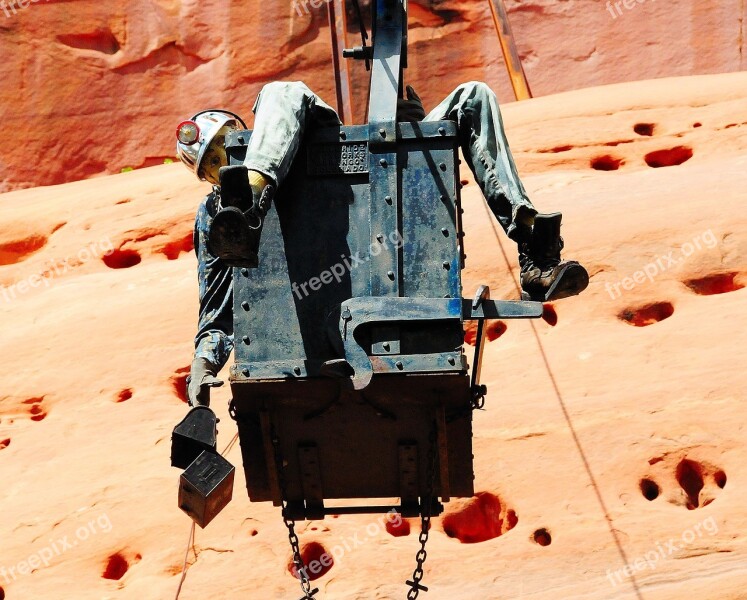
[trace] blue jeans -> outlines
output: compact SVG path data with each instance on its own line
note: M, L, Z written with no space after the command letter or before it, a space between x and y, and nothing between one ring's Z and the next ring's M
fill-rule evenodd
M463 154L493 213L511 239L517 239L517 229L526 219L534 216L537 212L528 197L519 177L507 140L496 95L485 83L471 82L459 86L425 117L425 121L451 120L457 123ZM301 82L273 82L263 88L254 106L255 126L247 151L245 162L248 168L260 172L278 184L282 183L289 171L302 140L306 126L312 121L319 126L333 126L341 124L337 112L322 100Z

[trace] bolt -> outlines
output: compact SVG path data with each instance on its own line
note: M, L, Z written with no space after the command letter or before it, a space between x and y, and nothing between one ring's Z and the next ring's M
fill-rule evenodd
M447 166L446 163L440 163L439 167L440 167L442 171L446 171L447 170Z
M387 196L386 195L385 200L390 206L393 202L393 200L392 196Z
M382 159L380 160L380 164L383 168L387 168L388 164L387 160L386 159Z
M395 276L394 272L390 270L387 273L388 278L393 281Z
M441 231L444 236L447 237L449 236L449 232L447 228L442 228Z
M346 133L343 131L342 130L339 134L339 137L343 140L347 139L346 138Z
M399 370L403 370L404 366L402 362L401 361L397 361L395 364L396 368Z
M250 375L250 370L247 368L246 368L242 370L242 374L247 377Z
M454 357L449 357L448 360L449 364L453 366L454 366L456 362Z
M244 301L241 305L242 307L245 311L249 311L250 309L250 305L248 301Z
M301 368L298 366L294 366L293 370L294 372L297 376L301 374Z
M238 138L238 142L243 145L245 142L245 138L243 136L239 136Z
M384 238L383 234L378 234L376 237L377 241L381 243L382 241L383 243Z
M440 135L444 136L446 133L446 131L444 127L439 127L438 132Z
M248 345L251 343L250 337L249 336L245 336L242 338L244 343Z
M248 269L244 268L242 268L241 271L240 270L242 276L248 276Z
M388 342L384 342L382 346L384 350L389 351L390 349L390 344Z
M382 127L379 131L380 135L382 138L386 138L386 130L383 128Z
M448 261L444 261L442 264L442 265L445 270L449 270L450 268L450 264Z

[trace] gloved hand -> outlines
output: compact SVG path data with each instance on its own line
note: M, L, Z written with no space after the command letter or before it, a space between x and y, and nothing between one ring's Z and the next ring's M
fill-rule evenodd
M420 122L425 118L426 114L421 99L412 87L408 85L406 88L407 99L398 99L397 116L397 122Z
M204 358L198 357L192 362L190 375L187 381L187 392L188 402L191 407L201 406L209 406L210 402L210 388L223 386L224 382L216 377L217 373L217 369L211 362Z

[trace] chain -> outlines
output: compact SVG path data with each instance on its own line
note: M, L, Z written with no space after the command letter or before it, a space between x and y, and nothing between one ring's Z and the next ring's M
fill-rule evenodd
M428 588L420 583L424 576L423 566L427 558L426 545L428 541L431 522L431 516L435 475L436 445L436 425L434 421L429 437L429 444L426 475L427 487L426 493L421 499L421 529L419 540L421 546L416 555L417 565L413 573L412 580L405 582L410 588L407 594L407 600L416 600L421 591L427 592Z
M300 544L298 536L295 531L295 521L289 518L286 485L283 467L283 460L278 438L273 429L272 438L272 443L274 448L278 479L281 493L282 509L282 517L285 525L288 530L288 538L292 549L293 557L293 561L296 571L296 576L299 580L304 596L299 600L314 600L314 595L319 591L318 587L312 590L310 581L307 574L307 569L300 550Z

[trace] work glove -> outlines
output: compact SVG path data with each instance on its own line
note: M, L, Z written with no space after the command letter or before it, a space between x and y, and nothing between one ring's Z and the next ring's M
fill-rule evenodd
M406 88L407 99L398 99L397 114L397 122L420 122L425 118L426 114L421 99L412 87L408 85Z
M191 407L202 406L209 406L210 402L210 388L223 386L224 382L216 377L218 369L208 360L201 357L196 357L192 363L190 375L187 380L187 392L188 402Z

